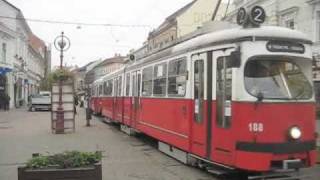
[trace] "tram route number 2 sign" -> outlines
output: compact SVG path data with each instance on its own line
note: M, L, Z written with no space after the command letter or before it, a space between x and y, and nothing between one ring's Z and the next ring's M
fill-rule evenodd
M239 9L237 16L237 24L245 27L249 25L251 25L255 27L259 26L259 25L264 23L266 19L266 15L265 11L262 7L258 6L254 6L254 7L249 10L249 11L243 7Z

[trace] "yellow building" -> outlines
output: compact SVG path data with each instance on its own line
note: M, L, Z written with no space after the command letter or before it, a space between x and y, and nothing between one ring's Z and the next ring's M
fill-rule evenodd
M175 41L175 40L195 31L203 26L203 24L207 22L212 20L212 17L216 7L218 0L194 0L188 4L166 18L164 22L156 29L149 34L148 41L148 50L151 51L162 48ZM227 6L225 4L221 3L220 7L215 20L220 20L224 14Z

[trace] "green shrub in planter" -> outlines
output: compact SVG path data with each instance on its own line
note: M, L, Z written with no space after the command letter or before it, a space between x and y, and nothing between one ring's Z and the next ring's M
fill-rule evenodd
M26 166L22 167L18 167L18 180L71 180L102 180L102 169L101 165L102 153L100 152L96 152L92 153L88 152L70 151L62 153L53 155L39 155L33 158L28 161Z
M48 168L52 167L63 168L71 168L84 167L92 165L101 161L102 157L102 153L100 152L87 152L71 151L67 151L67 152L51 155L46 156L44 155L40 155L36 157L34 157L27 162L27 168L37 169L42 168Z

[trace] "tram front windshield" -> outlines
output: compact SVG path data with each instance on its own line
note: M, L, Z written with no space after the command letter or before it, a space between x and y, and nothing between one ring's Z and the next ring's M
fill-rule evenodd
M247 91L252 95L259 98L268 99L308 99L312 98L313 93L311 84L306 77L302 69L293 60L275 59L269 58L271 59L262 58L264 59L257 59L248 61L245 68L245 86Z

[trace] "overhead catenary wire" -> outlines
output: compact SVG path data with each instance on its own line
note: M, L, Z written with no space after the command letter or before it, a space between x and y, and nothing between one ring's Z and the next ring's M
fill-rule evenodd
M25 18L19 17L1 16L0 14L0 18L6 19L19 20L27 21L31 22L35 22L53 24L61 24L68 25L87 26L98 26L113 27L132 28L150 28L151 30L152 26L151 25L135 24L122 24L104 23L93 23L81 22L65 21L49 20L39 19Z
M227 6L225 12L223 19L225 19L227 16L230 4L231 0L228 0Z

